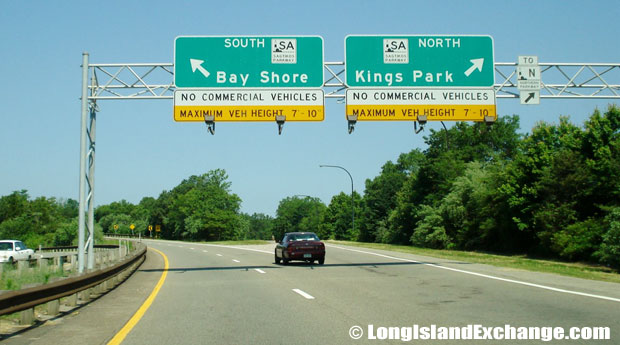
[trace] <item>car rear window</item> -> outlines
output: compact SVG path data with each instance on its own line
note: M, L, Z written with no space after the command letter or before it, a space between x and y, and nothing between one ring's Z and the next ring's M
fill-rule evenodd
M12 245L11 243L3 242L5 243L0 243L0 250L12 250Z
M314 234L302 234L298 235L293 235L289 236L289 240L294 241L319 241L319 238Z

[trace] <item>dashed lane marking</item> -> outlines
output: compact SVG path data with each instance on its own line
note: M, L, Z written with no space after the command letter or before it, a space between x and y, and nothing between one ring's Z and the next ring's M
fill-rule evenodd
M307 299L315 299L314 297L303 291L299 289L292 289L292 291L293 291Z

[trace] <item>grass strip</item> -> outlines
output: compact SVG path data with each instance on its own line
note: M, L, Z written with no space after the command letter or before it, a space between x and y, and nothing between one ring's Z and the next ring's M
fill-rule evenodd
M499 267L518 269L537 272L552 273L567 276L609 282L620 283L620 274L609 267L584 263L575 263L533 258L528 257L524 255L502 255L478 252L422 248L411 246L376 243L367 243L344 241L328 240L327 243L338 244L364 248L384 250L432 257L473 263L486 264Z
M0 275L0 290L18 290L25 286L33 286L48 283L52 278L63 277L67 276L68 273L61 270L57 267L51 266L41 267L25 268L20 271L10 264L5 264Z

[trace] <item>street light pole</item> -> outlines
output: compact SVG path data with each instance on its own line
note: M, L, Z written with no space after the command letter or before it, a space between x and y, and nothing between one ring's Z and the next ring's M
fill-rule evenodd
M355 231L355 218L354 197L354 189L353 180L351 175L348 170L341 166L331 165L320 165L321 168L325 167L334 168L338 168L343 170L347 173L350 178L351 182L351 197L352 217L352 224L353 234Z

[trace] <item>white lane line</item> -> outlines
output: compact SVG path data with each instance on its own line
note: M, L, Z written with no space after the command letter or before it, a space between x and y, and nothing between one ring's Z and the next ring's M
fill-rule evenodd
M538 288L552 291L600 299L616 302L620 302L620 299L606 296L592 294L576 291L561 289L543 285L537 284L516 280L503 278L490 275L473 272L439 265L417 261L415 260L400 258L377 253L347 248L331 245L327 246L339 249L361 253L372 255L400 261L416 263L441 269L477 276L490 279Z
M190 248L191 250L195 250L195 248Z
M207 253L208 251L207 250L203 250L203 252Z
M215 254L218 256L222 257L222 254Z
M260 269L256 269L254 270L262 274L265 274L266 272Z
M241 250L258 252L268 254L273 254L273 251L269 251L251 248L245 248L236 246L224 245L209 244L203 243L195 243L195 245L202 246L206 246L224 248L229 248ZM159 242L166 242L166 240L162 240ZM156 241L152 241L150 242L154 242L158 243ZM172 242L178 242L176 241L169 241ZM181 247L183 246L178 246Z
M231 260L235 262L237 263L240 263L240 261L235 259Z
M297 293L307 299L315 299L314 297L303 291L299 289L293 289L291 290Z
M229 248L241 250L251 251L264 253L269 254L273 254L273 251L269 251L251 248L246 248L234 246L219 245L211 244L200 244L200 245L213 247L226 248L228 249Z

